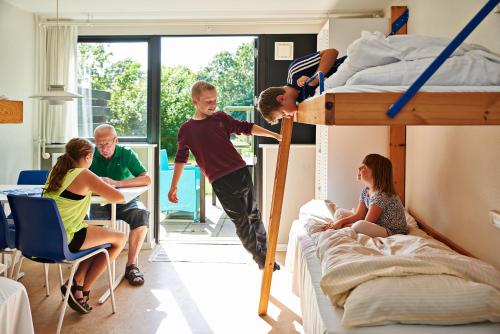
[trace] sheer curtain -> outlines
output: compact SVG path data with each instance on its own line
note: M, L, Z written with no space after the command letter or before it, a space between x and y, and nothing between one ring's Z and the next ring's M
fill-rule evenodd
M38 20L36 38L36 61L37 75L35 91L40 92L47 91L49 84L64 84L67 91L77 92L77 45L78 31L76 26L49 26ZM35 133L37 137L37 160L40 165L40 150L45 144L60 143L65 143L70 139L77 136L77 101L67 102L63 105L52 106L43 101L38 101L34 104L36 120L35 125Z

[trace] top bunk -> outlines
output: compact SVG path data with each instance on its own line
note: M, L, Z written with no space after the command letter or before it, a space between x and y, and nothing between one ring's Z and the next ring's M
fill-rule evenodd
M385 87L383 91L373 92L373 87L363 86L345 86L308 99L300 103L294 121L301 123L320 125L500 125L500 87L489 87L485 86L469 87L469 91L461 91L456 87L438 87L434 90L419 91L401 110L396 117L391 118L386 114L390 107L403 95L401 87Z
M363 32L361 37L350 45L347 50L347 58L335 73L324 81L327 91L323 93L322 73L316 73L320 80L321 95L318 88L315 96L300 102L294 121L302 123L320 125L500 125L500 55L478 45L462 43L500 1L489 0L452 41L441 38L411 35L405 35L408 10L403 6L391 6L392 31L387 38L380 33Z

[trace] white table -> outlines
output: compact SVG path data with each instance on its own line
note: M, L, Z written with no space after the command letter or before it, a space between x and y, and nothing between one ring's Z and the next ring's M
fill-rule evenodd
M2 277L0 277L0 332L3 334L30 334L34 332L30 306L28 296L25 287L20 283L13 280Z
M91 203L104 205L111 204L111 220L93 220L83 221L86 223L94 225L105 225L114 229L116 226L116 203L111 203L101 196L92 196ZM150 187L145 186L143 187L139 187L119 188L118 190L124 194L125 201L118 204L124 204L128 203L148 190ZM43 187L39 185L0 185L0 200L2 205L7 202L7 196L1 193L1 191L10 190L21 190L40 189ZM125 273L124 271L117 279L115 275L116 270L115 262L112 263L112 277L116 278L113 285L113 290L120 284L124 277ZM99 303L104 303L110 295L109 289L99 298Z

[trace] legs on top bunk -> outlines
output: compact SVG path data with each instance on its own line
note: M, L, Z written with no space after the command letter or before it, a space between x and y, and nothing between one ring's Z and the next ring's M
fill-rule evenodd
M289 117L282 118L281 132L282 140L279 145L278 156L273 191L268 232L268 245L266 259L261 288L261 293L258 312L260 316L266 315L269 300L272 277L279 229L285 186L291 139L293 123L293 119Z

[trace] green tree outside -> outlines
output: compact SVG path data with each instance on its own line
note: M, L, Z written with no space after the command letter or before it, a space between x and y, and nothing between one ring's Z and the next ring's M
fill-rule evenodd
M161 83L160 121L161 128L160 147L166 149L170 160L174 157L177 147L177 135L179 127L193 115L194 111L191 101L190 89L195 80L207 80L216 86L218 90L219 108L226 106L253 106L254 65L253 48L253 43L245 43L240 46L234 54L224 51L216 55L208 65L197 72L185 67L162 67ZM142 136L146 135L147 99L147 74L141 68L141 64L131 59L122 60L111 63L110 59L112 55L108 43L79 43L80 63L80 81L85 70L90 75L92 88L109 92L111 96L108 105L111 111L111 116L105 121L115 125L119 136ZM242 119L247 116L242 113L232 113L233 117Z

